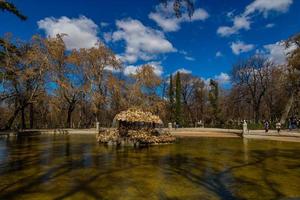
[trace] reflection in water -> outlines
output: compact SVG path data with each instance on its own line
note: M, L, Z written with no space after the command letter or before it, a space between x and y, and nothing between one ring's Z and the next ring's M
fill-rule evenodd
M94 136L75 135L71 136L41 136L18 138L11 138L7 140L0 140L0 199L267 199L300 198L300 143L295 143L234 139L201 138L181 139L175 144L136 149L128 147L106 147L95 142Z
M244 153L244 162L247 163L248 163L248 139L247 138L243 138L243 145L244 149L243 147Z

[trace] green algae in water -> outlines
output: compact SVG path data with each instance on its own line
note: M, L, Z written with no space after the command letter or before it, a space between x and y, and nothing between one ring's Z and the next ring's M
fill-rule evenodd
M120 199L277 199L300 198L300 143L293 143L272 141L219 138L181 138L174 144L148 147L137 149L129 147L115 148L97 144L94 135L72 135L70 136L39 136L5 140L0 140L0 199Z

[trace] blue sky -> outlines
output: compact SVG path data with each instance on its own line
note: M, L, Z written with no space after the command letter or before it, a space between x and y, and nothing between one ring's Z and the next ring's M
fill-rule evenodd
M11 32L16 37L27 40L34 34L39 34L50 37L60 33L68 33L65 41L69 49L92 46L99 40L111 47L124 63L126 73L133 73L142 64L151 63L155 68L158 75L165 76L179 69L189 72L204 78L215 78L222 82L228 81L228 77L232 64L242 57L248 56L257 52L263 53L275 62L284 63L284 49L281 41L300 31L300 1L296 0L199 0L195 2L196 10L191 20L184 12L182 18L176 20L171 6L164 7L160 5L158 0L113 0L109 1L99 0L75 0L71 1L55 0L50 1L22 0L12 0L24 14L28 16L28 20L23 22L11 14L0 12L0 35L3 36L7 32Z

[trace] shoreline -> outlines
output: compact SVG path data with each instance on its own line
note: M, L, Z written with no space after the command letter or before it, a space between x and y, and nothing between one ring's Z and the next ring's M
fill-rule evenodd
M270 140L288 142L300 142L300 131L295 131L291 132L286 130L282 130L279 134L275 130L271 130L267 133L264 132L264 130L251 130L246 134L242 134L242 131L237 129L230 129L208 128L179 128L177 129L171 129L170 132L172 135L178 138L191 137L198 137L221 138L244 138L249 139ZM19 136L42 135L46 134L47 135L51 134L54 135L69 135L67 134L76 135L96 135L97 133L95 128L89 129L28 129L18 133L13 131L0 132L0 136L6 137L15 136L19 135ZM164 128L165 131L170 129Z
M180 128L175 130L175 129L171 130L171 134L179 138L186 137L202 137L223 138L243 138L248 139L269 140L277 141L290 142L300 142L300 132L283 130L278 134L276 130L271 130L267 133L266 134L264 130L251 130L246 134L242 134L242 130L232 129L225 129L205 128Z

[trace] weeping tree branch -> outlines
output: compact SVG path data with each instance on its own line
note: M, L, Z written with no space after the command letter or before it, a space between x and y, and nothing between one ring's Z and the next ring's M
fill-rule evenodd
M194 12L194 4L192 0L175 0L173 4L173 9L176 16L178 18L182 17L182 13L186 10L190 18L191 18ZM164 4L164 6L167 6L170 0L159 0L160 2Z
M4 11L8 11L8 12L12 13L22 20L26 20L28 18L20 12L15 6L15 5L11 3L6 1L7 0L0 0L0 10Z

